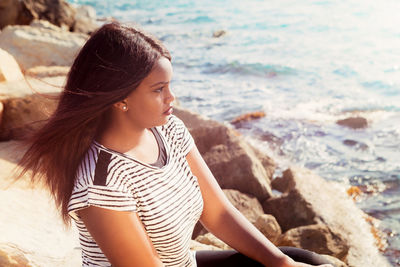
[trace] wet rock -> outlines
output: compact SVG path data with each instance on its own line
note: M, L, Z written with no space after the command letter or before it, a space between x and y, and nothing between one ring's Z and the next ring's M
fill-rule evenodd
M337 123L339 125L347 127L354 129L360 129L368 127L368 123L366 119L362 117L351 117L342 120L338 120Z
M312 225L303 226L291 229L287 231L279 237L276 243L279 246L289 246L301 248L305 249L321 254L325 254L333 256L340 259L345 259L348 253L349 249L347 242L344 237L339 234L335 234L331 232L327 226L322 224L316 224Z
M346 245L349 249L346 258L343 260L350 266L368 266L372 261L378 266L389 266L387 261L380 253L375 244L375 240L371 230L371 226L365 221L365 215L346 194L345 189L335 183L326 181L317 175L306 169L292 167L283 173L282 179L286 180L288 187L280 197L271 198L262 203L265 212L273 214L284 232L301 226L318 225L324 225L327 227L325 231L334 237L338 237L346 241ZM298 235L300 240L300 234L295 232L289 232ZM324 247L328 247L327 243Z
M283 195L279 197L274 197L267 200L263 202L263 206L265 213L269 213L273 215L277 220L283 231L284 232L290 229L305 225L313 224L317 223L316 216L317 215L312 206L303 196L300 192L296 191L290 191L292 192Z
M244 114L241 115L232 120L231 123L232 124L235 126L240 128L240 127L243 123L258 119L262 118L266 116L265 112L261 111L254 111L256 112L252 112Z
M24 78L19 66L12 55L11 55L6 51L0 48L0 82L4 82L21 80Z
M263 209L260 203L257 198L251 195L242 193L240 191L231 189L223 189L224 192L230 202L247 218L250 222L255 223L260 216L264 213Z
M214 32L213 35L214 38L219 38L227 34L228 33L224 30L218 30Z
M275 164L272 159L252 147L239 136L237 136L233 130L222 124L186 110L178 108L175 108L175 114L183 120L194 138L197 146L200 152L222 188L227 189L236 189L242 192L253 195L261 201L271 196L270 180L275 168Z
M271 184L272 188L280 192L287 192L289 188L293 188L294 184L293 185L293 180L289 179L284 179L281 177L277 177L271 181Z
M347 139L343 141L343 144L347 146L352 147L356 149L362 150L366 150L368 149L368 145L364 143L353 140Z
M7 26L0 34L0 48L4 49L14 57L23 71L36 66L70 66L72 63L79 49L82 47L88 36L84 34L67 32L53 26L47 22L43 22L34 26ZM47 24L47 27L42 26Z
M271 242L276 243L277 240L282 233L281 228L278 223L274 216L273 216L269 214L261 214L257 219L255 223L254 224L258 230L266 236Z

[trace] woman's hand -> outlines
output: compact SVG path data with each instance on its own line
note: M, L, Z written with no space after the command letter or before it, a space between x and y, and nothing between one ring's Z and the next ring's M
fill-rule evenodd
M295 262L295 261L288 257L287 256L283 262L283 264L279 267L316 267L315 265L311 265L304 263L299 262ZM335 267L331 264L323 264L321 265L317 265L317 267ZM269 266L267 265L266 265L264 266Z

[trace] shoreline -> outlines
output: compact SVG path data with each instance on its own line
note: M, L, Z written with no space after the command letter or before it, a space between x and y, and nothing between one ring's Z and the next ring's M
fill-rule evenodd
M14 81L8 81L0 83L0 88L20 88L23 96L19 95L13 95L15 90L13 89L9 90L9 95L2 95L0 99L4 106L7 112L3 112L3 115L7 113L10 107L12 102L10 99L14 99L18 98L24 100L28 94L28 97L32 93L29 88L26 87L21 79L18 79ZM40 99L36 99L32 98L34 99L30 99L32 105L27 108L32 111L32 117L26 117L21 120L17 122L17 125L12 125L13 121L3 116L2 124L4 128L4 123L12 123L7 126L11 129L18 128L18 131L25 129L26 123L30 121L37 120L39 116L46 116L46 114L38 114L41 107L35 109L35 105L42 104ZM229 148L229 145L232 145L230 139L226 140L222 140L220 144L216 144L212 147L208 148L212 150L211 152L204 148L204 153L210 153L207 155L202 155L211 160L211 166L217 161L215 155L225 155L226 153L225 147ZM222 125L204 119L207 122L205 126L206 130L202 128L197 129L193 128L195 132L193 135L199 134L201 135L202 131L215 131L217 128L216 136L218 136L222 133L230 133L228 128L223 128ZM257 168L261 169L261 171L263 167L265 170L264 164L267 165L271 164L271 162L264 163L262 159L255 160L257 159L252 159L252 164L256 164ZM187 110L186 116L190 116L192 120L198 120L202 121L203 118L198 118L198 115L192 113ZM259 193L259 198L263 199L268 192L268 183L262 184L266 189L262 192ZM261 179L272 181L272 176L266 172L269 172L264 170L265 174L260 174L260 177L265 177ZM256 153L252 149L248 148L247 149L248 145L242 145L247 148L244 149L247 155ZM49 77L45 75L51 75L43 73L50 73L49 68L44 68L44 70L38 72L45 77ZM50 86L44 89L44 91L48 90L50 92L52 91ZM307 222L308 224L300 226L314 225L308 223L313 222L313 217L310 222ZM10 136L14 136L12 131L7 134ZM235 185L230 185L230 187L239 187L241 186ZM342 249L339 255L342 255L344 250ZM47 87L42 85L37 85L43 88ZM61 48L61 51L65 51L65 48ZM64 77L60 76L56 75L53 77ZM21 61L17 63L21 66ZM273 197L272 194L268 197L270 198ZM310 231L309 227L305 230ZM32 68L29 68L24 70L26 71ZM190 119L187 119L190 125ZM253 190L249 192L254 194ZM291 227L286 230L292 229ZM357 266L355 265L348 265L351 266ZM252 150L254 152L248 152ZM264 178L268 176L268 179ZM285 178L288 180L291 178ZM244 191L248 191L246 188ZM30 66L29 64L25 66ZM208 125L209 122L211 126ZM15 110L18 111L18 108ZM264 202L259 200L257 201ZM67 63L63 63L62 65ZM34 75L38 75L37 73ZM303 171L299 171L300 173ZM290 242L294 242L293 240ZM22 101L19 103L24 102ZM48 79L50 78L45 78ZM5 138L7 137L2 137ZM268 161L270 160L265 160ZM310 175L312 174L307 174ZM285 192L288 193L290 192Z

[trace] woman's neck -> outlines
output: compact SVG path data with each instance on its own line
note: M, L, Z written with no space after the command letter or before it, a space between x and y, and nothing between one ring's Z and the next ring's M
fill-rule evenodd
M95 138L96 141L106 147L112 149L121 153L125 153L133 149L146 141L149 131L148 129L134 126L121 120L123 118L113 117L113 119L106 119L104 122L104 126Z

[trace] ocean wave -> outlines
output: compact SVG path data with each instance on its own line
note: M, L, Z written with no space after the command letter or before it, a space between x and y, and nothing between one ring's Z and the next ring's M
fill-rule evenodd
M297 73L296 69L286 66L269 64L253 63L243 63L236 61L226 63L217 65L209 63L208 62L205 66L204 74L225 74L229 73L231 74L248 75L262 77L274 77L280 75L293 75Z

